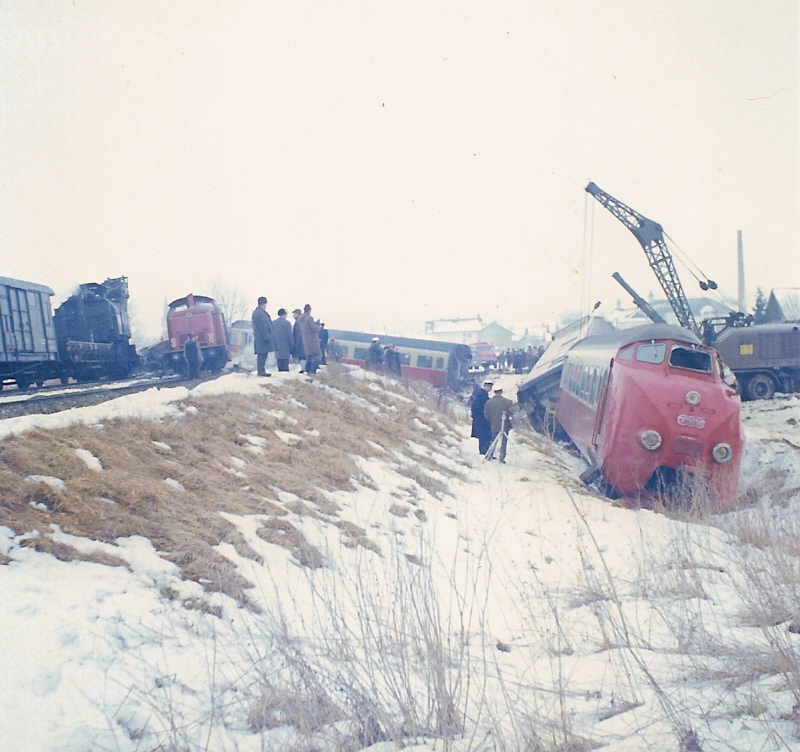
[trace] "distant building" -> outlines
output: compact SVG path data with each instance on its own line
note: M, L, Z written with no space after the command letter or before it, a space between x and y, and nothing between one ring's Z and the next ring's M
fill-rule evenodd
M506 348L510 346L514 335L512 330L495 322L484 324L480 315L473 317L431 320L425 322L425 337L436 340L460 343L470 345L478 343L489 343L498 348Z
M449 319L438 319L425 322L425 337L433 340L454 342L464 344L473 344L480 341L479 335L484 326L480 316Z

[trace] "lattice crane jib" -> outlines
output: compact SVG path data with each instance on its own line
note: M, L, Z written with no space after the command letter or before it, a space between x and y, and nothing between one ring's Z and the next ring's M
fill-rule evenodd
M649 263L657 278L681 326L691 330L699 335L701 330L694 317L677 273L671 253L664 240L663 228L660 224L646 217L601 189L591 181L586 187L586 191L594 197L630 230L642 247Z

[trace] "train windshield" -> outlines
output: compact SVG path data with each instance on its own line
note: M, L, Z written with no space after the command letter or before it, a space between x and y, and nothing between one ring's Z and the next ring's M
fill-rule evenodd
M643 344L639 346L636 352L636 361L654 364L658 364L664 361L666 353L666 344L653 342L647 344Z
M711 353L707 351L679 345L673 345L670 352L669 364L672 366L707 373L712 373L713 363Z

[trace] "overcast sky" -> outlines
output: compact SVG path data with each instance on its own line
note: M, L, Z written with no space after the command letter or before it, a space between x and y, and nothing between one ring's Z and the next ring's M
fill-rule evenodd
M734 300L737 296L737 229L743 232L748 291L800 285L800 122L798 116L799 25L797 0L658 0L653 2L568 0L417 1L124 0L2 1L0 9L0 274L50 285L57 306L76 284L127 274L138 328L158 335L165 300L210 291L214 279L242 292L249 302L267 294L270 311L310 303L328 326L413 332L429 319L476 315L514 325L554 321L562 311L602 300L607 307L626 296L609 275L618 270L642 295L659 289L635 238L583 190L589 180L660 224L682 250ZM690 296L698 289L689 273L678 267Z

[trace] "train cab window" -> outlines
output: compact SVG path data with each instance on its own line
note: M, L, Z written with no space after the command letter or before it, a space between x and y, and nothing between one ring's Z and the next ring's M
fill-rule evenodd
M712 373L712 357L710 352L684 346L674 345L671 350L670 354L669 363L672 366L708 373Z
M436 359L436 363L435 368L439 370L444 370L444 358L442 357L437 357Z
M424 368L433 368L433 359L431 356L419 355L417 357L417 367Z
M634 346L630 345L620 350L616 357L617 360L631 360L633 356Z
M354 347L354 359L359 360L366 360L367 348Z
M636 360L640 362L658 364L664 361L666 353L666 344L653 342L652 343L639 345L636 354Z

